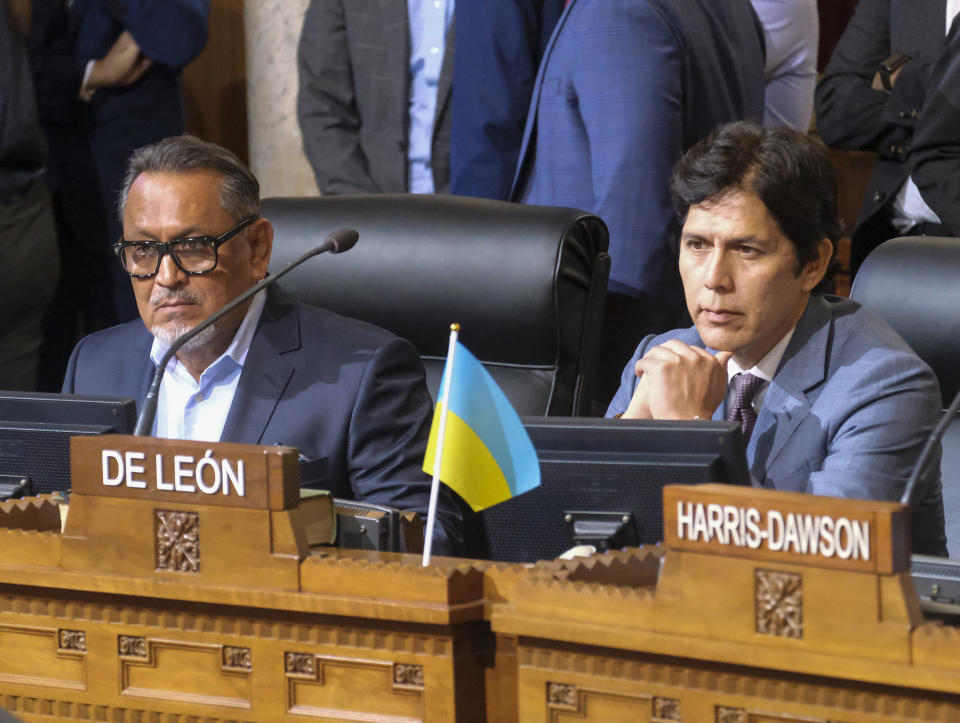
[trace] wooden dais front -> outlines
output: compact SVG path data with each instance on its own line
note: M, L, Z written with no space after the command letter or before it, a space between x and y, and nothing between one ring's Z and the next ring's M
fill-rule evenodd
M960 721L960 634L955 628L924 620L908 573L908 510L897 504L829 499L723 486L670 487L665 490L665 543L658 547L528 566L439 559L424 569L418 557L308 547L296 493L296 451L287 449L112 437L74 440L74 493L62 533L58 505L48 497L0 504L0 704L26 720L187 721L349 720L388 723L467 721L683 721L705 723Z
M502 567L488 570L489 586L500 600L491 606L490 620L497 639L498 680L515 680L516 713L503 721L683 721L701 723L960 721L960 633L954 628L923 620L908 571L908 514L899 504L832 499L749 488L706 485L664 489L664 546L608 554L583 561L556 561L522 572Z
M27 720L186 721L362 720L383 722L484 720L482 671L489 635L483 619L482 573L469 565L442 559L428 569L414 556L309 549L298 511L297 451L285 448L196 443L116 436L72 440L74 492L62 534L56 502L46 497L3 504L0 515L0 705Z

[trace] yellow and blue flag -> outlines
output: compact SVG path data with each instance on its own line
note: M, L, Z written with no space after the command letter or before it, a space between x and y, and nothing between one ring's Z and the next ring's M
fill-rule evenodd
M436 406L423 468L427 474L433 475L446 378L450 374L449 396L439 479L455 491L477 512L540 485L540 470L536 451L514 408L485 368L458 340L453 348L453 370L448 357L440 387L441 399Z

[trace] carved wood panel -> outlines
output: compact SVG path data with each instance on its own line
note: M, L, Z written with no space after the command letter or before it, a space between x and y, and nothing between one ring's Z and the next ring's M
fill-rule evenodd
M521 644L517 648L520 720L580 721L604 719L597 715L598 700L610 705L621 694L630 717L612 711L610 720L649 721L653 695L679 699L685 720L700 723L848 723L859 721L922 721L933 723L960 721L960 703L954 695L932 701L920 691L890 688L867 689L817 678L785 676L769 669L734 666L704 666L642 656L630 659L615 655L580 653ZM790 715L769 712L788 709L798 711ZM644 707L637 706L636 700L646 700Z
M424 669L421 664L311 654L297 651L287 651L283 658L283 669L287 682L287 709L289 713L323 719L408 723L424 719L426 683Z
M194 512L184 512L155 510L156 549L156 569L180 572L200 573L199 513Z
M747 723L747 713L745 709L725 706L716 706L715 711L715 723Z
M0 625L0 682L34 685L40 685L69 690L87 690L87 660L82 650L61 647L61 630L55 627L47 627L11 624ZM68 635L68 643L79 644L74 636ZM81 631L65 631L69 633L76 633Z
M231 708L252 709L252 660L249 648L227 647L216 644L207 644L119 635L118 639L119 691L122 695L142 698L201 704Z
M802 578L800 574L757 569L755 575L756 632L760 634L792 638L803 638L803 599Z
M86 653L86 635L84 631L79 630L58 629L58 649L61 653L65 652Z
M652 720L658 723L662 721L682 721L681 708L680 699L656 696L652 700Z

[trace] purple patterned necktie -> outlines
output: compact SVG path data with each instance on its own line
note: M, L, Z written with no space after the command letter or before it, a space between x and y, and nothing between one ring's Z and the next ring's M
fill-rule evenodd
M764 380L757 376L744 372L735 375L731 381L734 388L732 403L727 413L727 421L736 421L740 423L745 440L749 440L752 431L757 418L757 414L752 405L753 398Z

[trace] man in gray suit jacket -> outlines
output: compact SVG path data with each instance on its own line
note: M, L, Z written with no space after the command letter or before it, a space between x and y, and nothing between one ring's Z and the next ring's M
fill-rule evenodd
M762 128L745 122L724 126L689 151L676 166L671 182L671 195L683 225L678 266L694 327L645 338L623 372L621 387L608 408L608 416L673 419L729 419L741 422L754 485L830 496L898 500L938 416L941 395L933 373L886 323L852 301L819 293L842 228L837 212L835 172L824 150L805 135L783 127ZM914 552L946 555L939 466L934 464L920 482L914 497Z
M409 15L407 0L311 0L304 20L298 52L299 90L297 110L305 151L322 194L426 192L449 192L450 101L454 30L452 18L454 0L422 3L416 16Z
M666 331L686 318L673 258L677 229L666 188L671 170L682 153L720 124L736 120L763 120L764 56L762 28L748 0L570 0L546 47L534 86L510 199L532 204L580 208L600 215L609 228L611 268L602 337L600 390L613 391L607 385L629 356L632 346L621 343L648 331Z

